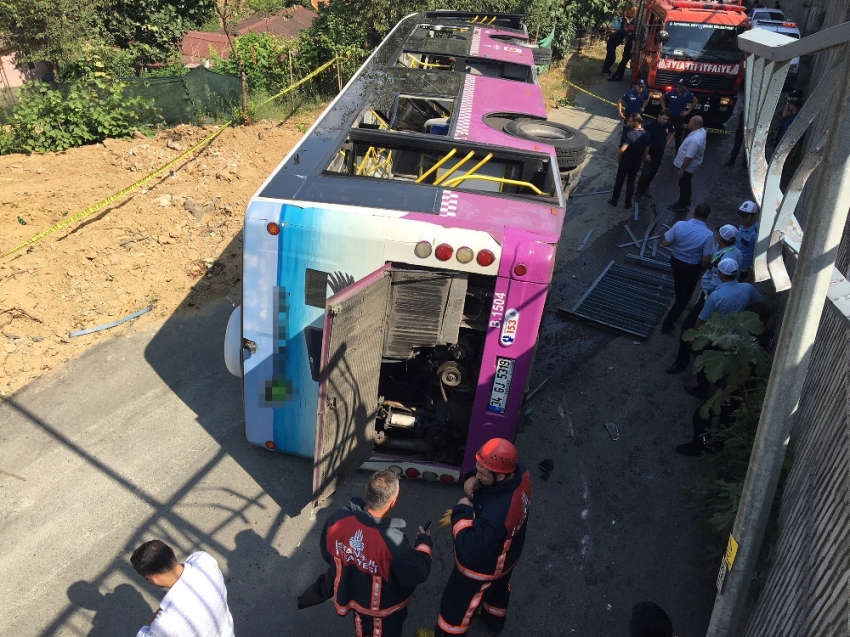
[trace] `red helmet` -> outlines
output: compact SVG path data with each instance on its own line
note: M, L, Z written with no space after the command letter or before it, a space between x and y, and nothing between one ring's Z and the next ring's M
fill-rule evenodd
M476 458L479 464L490 471L495 473L508 474L512 473L516 469L517 461L517 452L516 448L512 443L505 439L499 438L493 438L485 443L476 454Z

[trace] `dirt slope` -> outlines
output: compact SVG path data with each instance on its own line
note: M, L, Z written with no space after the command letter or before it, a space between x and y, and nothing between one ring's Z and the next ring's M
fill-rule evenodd
M284 124L268 122L227 130L198 155L107 208L0 261L0 395L9 395L42 373L79 354L102 338L119 337L129 323L97 334L68 338L70 332L109 323L154 303L155 309L137 321L151 321L174 313L194 285L196 291L187 302L196 306L235 283L241 275L241 248L222 253L235 238L238 247L246 202L299 138L317 111L296 116ZM115 140L50 155L15 155L0 157L0 249L1 253L144 177L211 133L213 129L182 126L145 139Z

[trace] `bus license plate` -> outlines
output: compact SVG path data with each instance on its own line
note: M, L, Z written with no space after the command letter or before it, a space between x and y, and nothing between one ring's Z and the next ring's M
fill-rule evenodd
M488 411L504 414L506 409L508 396L514 371L515 363L515 359L497 357L496 371L488 407Z

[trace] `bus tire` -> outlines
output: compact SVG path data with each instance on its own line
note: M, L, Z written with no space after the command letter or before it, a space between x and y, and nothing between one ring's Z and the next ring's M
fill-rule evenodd
M505 133L518 138L550 145L554 147L560 163L560 158L564 157L564 162L569 165L564 167L573 167L581 163L584 159L589 141L587 135L577 129L551 121L522 118L507 123L504 128Z
M560 171L564 171L572 169L582 165L586 157L587 153L586 149L582 149L584 150L560 154L557 155L558 166Z
M552 63L552 52L551 48L543 47L532 48L533 61L536 66L546 66Z
M582 174L582 167L580 166L569 170L560 172L560 177L564 193L568 198L579 182Z

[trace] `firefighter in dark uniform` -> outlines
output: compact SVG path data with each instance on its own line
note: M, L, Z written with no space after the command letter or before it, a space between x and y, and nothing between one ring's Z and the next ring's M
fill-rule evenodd
M399 494L399 478L391 471L379 471L372 476L366 489L366 501L355 497L343 508L332 514L326 522L321 535L321 554L330 567L298 600L299 609L318 604L333 596L337 613L342 617L353 611L357 637L400 637L407 614L407 606L411 600L416 586L424 582L429 575L432 562L432 541L429 533L420 526L414 547L410 545L403 531L405 524L404 520L386 517L395 505Z
M439 617L435 631L436 637L466 635L475 611L481 606L480 614L489 635L499 635L505 625L510 593L510 578L523 550L531 497L531 478L523 463L518 461L516 447L506 439L495 438L484 444L476 454L476 474L467 478L463 488L466 494L450 512L450 521L454 543L455 563L442 597Z
M664 106L670 111L671 117L671 122L675 129L675 147L677 152L683 140L683 128L692 112L699 104L697 98L686 88L684 79L680 79L672 90L668 91L663 97Z

